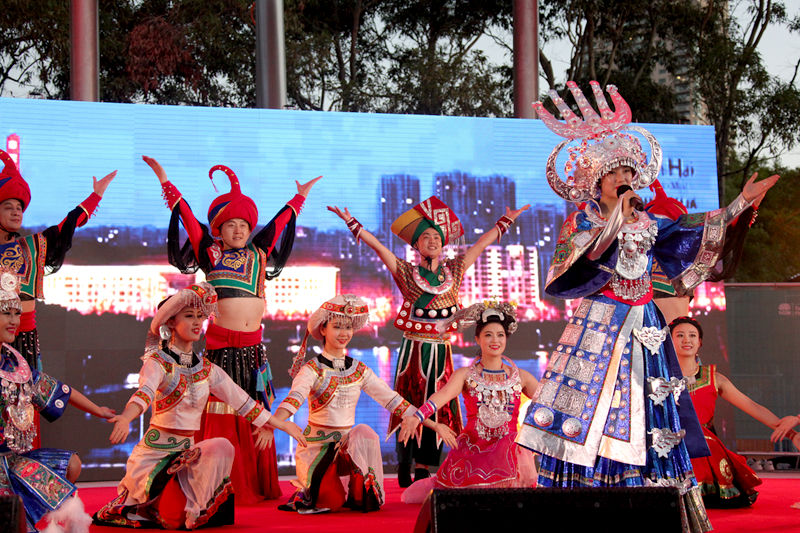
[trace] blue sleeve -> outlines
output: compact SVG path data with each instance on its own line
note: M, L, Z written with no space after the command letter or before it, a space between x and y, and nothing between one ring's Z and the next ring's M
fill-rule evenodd
M703 241L705 226L706 213L696 213L682 216L674 221L658 217L658 234L654 247L654 256L668 278L673 280L695 263Z
M42 372L32 369L32 381L34 386L34 390L32 398L32 403L45 419L51 422L57 419L62 415L68 404L72 389L67 385Z
M545 290L547 294L558 298L571 299L588 296L601 290L609 281L617 261L618 249L618 244L615 240L597 261L588 260L585 253L574 259L558 277L547 284ZM558 244L562 246L566 254L572 255L575 248L575 237L580 233L588 233L592 228L592 224L583 213L578 213L576 217L576 223L570 235L560 235ZM554 264L558 259L559 249L554 257Z

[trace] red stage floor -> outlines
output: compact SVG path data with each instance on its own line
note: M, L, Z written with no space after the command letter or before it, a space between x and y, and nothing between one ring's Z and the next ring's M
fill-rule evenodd
M281 501L273 500L254 506L236 507L236 525L202 530L204 531L233 531L245 533L266 532L334 532L380 533L411 532L419 509L419 505L405 505L400 502L401 490L393 477L386 479L386 489L387 503L381 511L365 514L350 512L302 516L277 510L277 506ZM800 474L763 474L763 482L758 500L751 508L735 510L708 510L715 531L723 533L782 531L800 531ZM82 486L80 494L88 512L92 513L115 495L115 487ZM91 533L120 533L119 528L92 526ZM281 481L284 494L290 494L289 481ZM531 516L531 525L535 526L535 517Z

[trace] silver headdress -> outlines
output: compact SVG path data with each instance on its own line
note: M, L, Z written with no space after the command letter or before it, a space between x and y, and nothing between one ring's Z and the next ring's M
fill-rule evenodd
M17 273L7 269L4 267L0 267L0 312L5 312L14 309L21 311L21 301L19 296L20 286L20 277Z
M600 115L593 109L574 81L568 81L567 85L580 109L583 119L578 118L554 90L549 91L550 97L566 122L558 121L544 107L540 100L533 104L540 119L550 130L567 139L556 146L547 160L546 175L549 184L554 191L565 200L577 203L595 199L599 192L597 185L601 177L618 166L629 166L635 171L631 186L635 190L647 187L656 179L660 170L662 155L661 147L652 134L640 126L630 125L631 110L614 85L608 85L606 89L610 95L616 110L611 111L600 86L595 80L590 82ZM576 139L581 139L580 145L568 147L569 157L565 167L566 181L561 178L556 168L556 160L561 150ZM649 163L638 138L622 130L639 132L651 146L651 157Z
M505 324L509 335L514 333L518 327L516 316L516 304L510 303L487 300L483 302L474 304L466 308L456 311L449 319L440 321L437 325L437 331L444 333L454 321L458 324L458 329L461 330L474 326L479 323L486 323L493 316L498 317L500 322Z
M343 319L349 321L354 332L360 330L368 323L369 315L369 308L367 303L361 298L353 294L338 295L324 303L309 317L307 329L298 352L294 357L289 373L293 379L300 370L303 364L307 348L307 341L309 335L318 340L324 340L320 327L329 321Z
M151 322L146 339L145 350L146 354L159 349L161 345L161 340L170 340L172 333L171 329L165 324L168 320L176 315L186 306L190 306L200 309L208 317L216 314L217 306L217 295L212 285L206 282L201 282L180 290L165 300L157 310Z

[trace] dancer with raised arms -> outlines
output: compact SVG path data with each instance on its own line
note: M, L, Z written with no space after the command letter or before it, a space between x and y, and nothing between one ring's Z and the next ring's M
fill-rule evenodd
M705 213L680 216L677 220L653 218L635 206L642 204L635 191L651 185L661 169L661 147L649 131L631 123L631 110L613 85L607 88L616 108L612 112L598 83L590 82L600 114L593 109L575 83L567 84L583 116L582 121L553 90L550 96L566 121L558 121L537 102L537 113L548 128L567 139L557 145L547 160L546 177L553 190L566 200L586 206L570 215L562 227L545 287L548 294L567 299L581 299L551 356L516 442L542 454L539 471L540 487L677 486L683 498L684 522L691 531L705 531L711 528L689 458L709 454L662 315L653 302L652 266L654 257L671 283L685 293L705 279L722 251L727 225L773 186L779 177L747 181L741 195L728 207ZM561 179L555 163L560 152L572 142L565 165L567 181ZM643 136L651 146L649 159L635 134Z
M170 263L185 274L202 270L219 296L218 311L206 334L206 358L219 366L248 394L268 408L274 397L266 348L262 342L263 328L261 324L265 309L265 282L280 274L291 252L295 234L295 222L307 196L319 177L304 184L297 183L297 194L258 232L254 233L258 222L258 210L254 201L242 193L237 175L223 164L210 168L209 177L221 170L230 181L231 191L216 198L208 209L209 228L197 221L189 205L155 159L143 155L143 160L153 169L161 184L163 196L172 212L168 233L168 254ZM203 415L199 439L227 436L236 451L231 477L237 494L237 503L250 504L265 498L273 500L282 494L278 485L276 452L272 442L262 451L256 451L248 422L236 414L228 405L212 396ZM189 239L183 246L180 240L179 227L182 222Z
M403 340L399 351L395 375L395 390L415 405L421 405L434 393L442 388L453 374L452 351L449 339L456 327L454 323L445 331L437 331L436 326L439 321L446 319L461 308L459 293L464 273L491 243L500 239L521 213L531 206L526 205L519 209L506 208L506 213L467 250L451 259L442 259L443 246L457 244L464 232L460 221L454 212L437 197L432 196L398 217L391 226L391 231L418 252L421 264L415 265L396 256L352 216L347 208L327 207L347 224L357 241L362 241L372 248L390 272L404 299L393 325L403 332ZM439 465L441 458L441 437L429 429L423 429L421 440L403 444L398 441L398 479L402 488L411 484L411 463L416 462L415 479L423 479L429 476L429 466ZM454 400L440 406L434 417L435 421L445 423L456 435L463 429L458 401ZM401 421L392 419L392 425L397 425Z

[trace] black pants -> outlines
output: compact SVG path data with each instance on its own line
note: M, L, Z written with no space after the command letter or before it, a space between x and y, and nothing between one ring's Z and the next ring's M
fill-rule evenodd
M413 438L409 439L408 443L404 445L398 441L396 446L397 458L399 464L411 464L413 461L419 464L431 466L437 466L441 463L442 446L437 446L437 434L432 430L423 426L421 444L417 447L417 441Z

